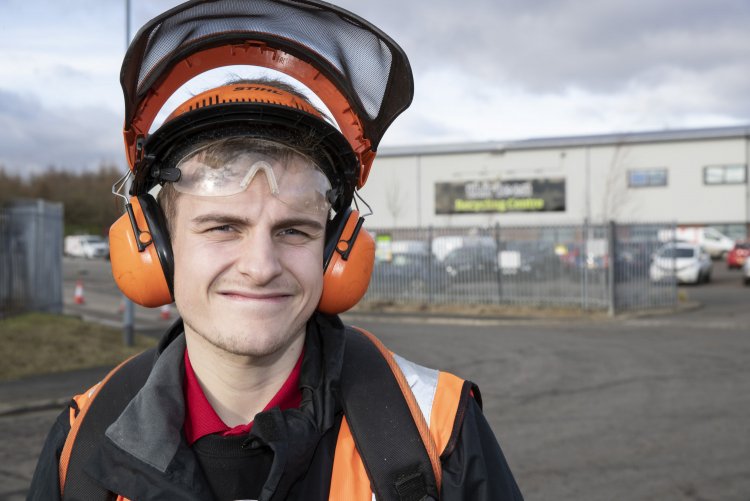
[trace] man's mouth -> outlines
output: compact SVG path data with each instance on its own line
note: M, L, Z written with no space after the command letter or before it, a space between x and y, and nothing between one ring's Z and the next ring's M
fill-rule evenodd
M237 301L260 302L265 302L270 303L283 301L291 296L291 294L280 291L267 292L269 291L260 292L240 290L219 290L218 294L228 299Z

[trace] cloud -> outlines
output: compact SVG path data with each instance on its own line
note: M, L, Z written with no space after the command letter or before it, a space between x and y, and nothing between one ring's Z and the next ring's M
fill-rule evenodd
M687 79L681 71L659 76L658 82L633 82L618 92L595 92L589 89L571 86L558 92L532 92L512 82L497 82L460 74L444 69L424 74L417 82L414 104L396 121L383 140L383 146L414 144L415 136L423 143L461 142L521 139L537 137L582 135L640 130L653 130L730 125L744 123L742 117L736 117L731 109L724 109L720 96L714 94L710 85L703 81Z
M121 118L112 111L96 107L50 108L42 105L33 96L25 96L0 89L0 128L5 132L0 137L0 165L4 165L9 171L25 175L42 171L51 166L55 166L72 170L83 170L96 168L103 163L124 165L124 156L121 135Z
M415 73L415 100L384 137L382 145L460 142L750 123L750 95L747 91L747 77L750 73L750 3L745 0L654 0L650 2L567 0L473 0L461 3L446 0L361 2L357 0L332 0L380 27L405 49ZM0 66L0 122L9 132L0 141L0 162L36 169L52 164L81 168L104 159L121 162L122 102L118 76L125 44L124 3L77 0L75 6L50 0L6 0L0 3L0 50L6 63ZM145 21L178 4L179 0L131 1L133 34Z
M372 3L343 0L339 3L379 25L405 49L415 71L416 96L411 112L421 116L416 121L427 122L429 116L448 124L454 133L447 135L470 140L490 130L498 134L494 139L517 137L521 131L531 137L550 134L565 135L584 130L605 132L649 128L725 125L750 121L750 95L747 91L747 76L750 72L750 2L739 0L661 0L644 3L621 0L594 2L583 0L547 0L528 2L513 0L476 0L459 4L445 0L435 0L428 3L388 0ZM504 116L517 124L512 130L486 118L490 110L504 111ZM481 124L479 132L461 123ZM463 103L462 107L445 103L453 99ZM442 102L436 92L444 95Z

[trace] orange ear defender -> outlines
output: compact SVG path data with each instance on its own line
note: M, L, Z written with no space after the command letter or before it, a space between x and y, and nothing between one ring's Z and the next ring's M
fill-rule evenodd
M173 270L173 256L165 219L161 210L154 198L149 194L131 197L125 213L111 226L109 234L112 272L116 283L122 292L135 303L148 307L157 307L173 302L172 286Z
M341 216L337 215L331 223L332 234L327 236L325 256L326 256L323 291L318 306L318 311L328 314L336 314L341 313L351 308L360 301L367 291L374 264L375 252L375 243L373 237L362 227L364 220L356 210L347 209Z

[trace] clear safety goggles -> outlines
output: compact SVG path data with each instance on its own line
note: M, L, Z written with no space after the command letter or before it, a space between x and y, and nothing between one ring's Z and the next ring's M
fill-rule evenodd
M179 180L173 183L175 189L181 193L211 197L235 195L244 192L252 183L265 182L271 194L284 204L298 211L306 213L326 213L330 210L334 193L330 182L313 160L291 148L273 142L254 140L251 147L230 147L227 151L216 153L216 148L209 144L189 154L176 165L181 174Z

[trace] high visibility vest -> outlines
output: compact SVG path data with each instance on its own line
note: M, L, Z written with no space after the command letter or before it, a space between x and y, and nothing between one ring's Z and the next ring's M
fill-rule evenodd
M415 396L429 428L429 432L440 456L445 449L453 431L463 388L464 380L448 373L427 369L394 355ZM329 497L329 501L369 501L375 499L365 467L357 450L345 416L342 421L336 445Z
M425 431L429 438L422 437L424 442L429 442L434 449L432 458L437 484L440 489L441 472L438 459L448 445L455 428L455 423L466 381L449 373L423 367L406 360L397 355L387 352L397 369L393 368L397 377L402 377L409 391L402 389L408 400L412 396L427 427ZM349 424L343 416L335 449L329 495L330 501L366 501L375 500L366 468L357 449ZM65 482L70 454L78 429L89 406L109 377L117 371L119 367L110 373L105 379L82 394L73 397L78 411L71 408L70 415L71 428L64 446L59 467L59 478L62 493ZM122 496L118 496L117 501L130 501Z

